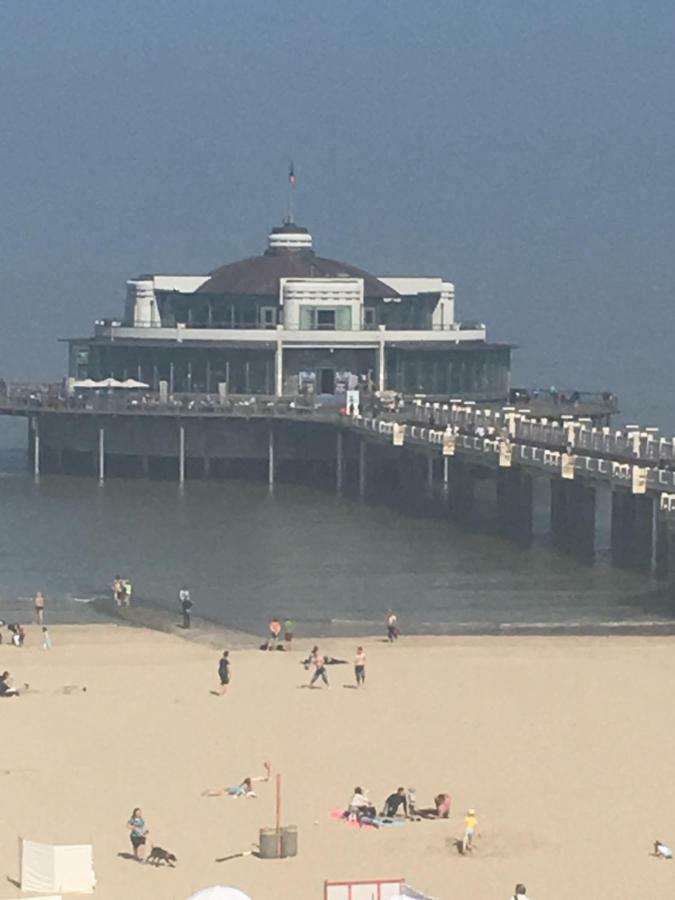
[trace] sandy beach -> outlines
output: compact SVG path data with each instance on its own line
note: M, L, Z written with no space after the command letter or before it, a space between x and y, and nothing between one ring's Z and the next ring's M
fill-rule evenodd
M0 701L2 756L0 764L0 898L17 896L17 836L59 843L93 842L99 900L183 900L199 888L218 883L237 885L255 900L321 900L324 879L401 877L440 900L507 898L517 880L525 883L533 900L570 900L581 897L672 898L675 887L675 865L649 856L653 839L675 844L675 719L668 688L675 673L675 639L656 637L403 638L395 645L366 638L367 687L354 690L352 665L329 667L330 689L307 690L308 675L299 663L311 644L303 639L291 653L264 653L251 649L232 650L232 682L228 695L216 697L218 653L212 647L144 629L108 624L53 627L53 650L42 651L36 627L29 628L26 647L0 646L0 666L31 687L23 697ZM446 790L454 797L451 819L364 830L330 818L329 812L347 803L356 784L365 787L378 807L398 785L415 786L419 805L430 805L434 794ZM260 784L256 800L202 797L205 787L223 787L260 773L266 758L283 777L283 822L299 826L299 857L276 861L248 857L215 862L256 844L260 827L274 824L273 784ZM176 869L146 867L117 855L130 852L126 822L133 807L142 807L153 841L179 857ZM461 857L454 847L468 806L477 809L480 836L473 857ZM323 641L324 652L352 660L357 640ZM63 692L66 685L87 686L87 691Z

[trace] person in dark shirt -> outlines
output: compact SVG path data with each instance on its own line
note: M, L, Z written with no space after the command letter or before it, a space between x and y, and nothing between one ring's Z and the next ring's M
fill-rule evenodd
M226 694L230 680L230 670L229 651L223 651L222 657L219 661L218 670L220 681L220 695Z
M406 817L408 816L408 809L405 787L398 787L396 792L388 796L384 804L383 815L386 818L393 818L397 813L401 806Z

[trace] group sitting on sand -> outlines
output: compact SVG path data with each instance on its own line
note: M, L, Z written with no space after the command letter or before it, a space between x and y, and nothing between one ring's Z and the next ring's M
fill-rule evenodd
M414 788L399 787L385 799L381 813L378 817L375 805L371 802L366 793L361 787L357 786L347 807L341 816L350 821L357 821L360 825L367 824L377 825L389 823L399 817L401 811L403 818L418 821L422 819L447 819L450 813L451 803L451 798L449 794L444 792L436 795L434 799L434 806L429 808L418 808L416 802L416 793Z

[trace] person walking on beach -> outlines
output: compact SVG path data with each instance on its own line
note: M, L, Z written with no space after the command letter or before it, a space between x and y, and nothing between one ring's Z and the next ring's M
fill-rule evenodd
M230 682L230 670L229 651L224 651L219 661L218 671L220 682L220 694L222 695L226 693Z
M190 592L185 585L179 591L178 597L183 619L183 628L187 630L191 628L191 610L193 605L191 599Z
M290 650L294 635L294 622L290 619L284 620L284 642L289 646L286 648Z
M45 597L41 591L37 591L34 600L34 607L37 626L38 625L43 627L44 619Z
M365 682L366 670L365 672L366 658L365 653L362 646L358 646L356 652L354 664L356 687L360 688L365 686Z
M468 852L472 852L473 841L478 823L474 809L469 809L464 821L464 832L461 845L462 849L461 852L464 854Z
M130 831L130 840L132 845L134 858L139 861L143 861L145 853L144 848L149 830L148 830L140 808L134 808L127 825Z
M387 628L387 636L390 643L398 639L399 633L397 618L396 614L390 609L387 612L386 622Z
M326 672L324 656L319 652L319 648L315 646L312 651L310 662L314 667L315 670L310 681L309 687L313 688L316 682L321 678L324 683L328 688L329 684Z
M131 582L126 578L123 583L124 595L124 605L128 607L131 605L132 590L133 591Z

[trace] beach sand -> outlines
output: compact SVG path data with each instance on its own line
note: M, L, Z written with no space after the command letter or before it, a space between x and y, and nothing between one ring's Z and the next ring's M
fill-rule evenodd
M655 637L602 637L404 638L392 646L373 638L363 640L368 660L366 690L354 691L352 665L329 667L330 689L307 690L308 675L299 663L311 642L303 640L291 654L233 650L229 695L216 697L218 653L209 647L171 635L117 625L54 626L52 652L38 647L38 629L29 627L27 647L0 646L0 666L31 688L21 699L0 701L0 898L18 895L9 879L18 879L17 836L59 843L93 842L98 900L182 900L201 887L219 883L239 886L255 900L321 900L323 880L401 877L440 900L508 898L517 880L525 883L533 900L648 897L652 900L675 896L675 864L650 857L653 839L675 844L675 716L669 686L675 678L675 639ZM360 829L330 818L330 811L345 804L358 783L378 805L399 785L416 787L419 806L430 805L434 794L447 790L454 798L449 821L411 823L379 830ZM252 848L260 827L274 824L273 783L258 785L257 800L201 797L204 788L229 785L261 772L266 758L283 777L283 822L299 828L299 857L275 862L249 857L218 863L215 859ZM117 855L130 852L126 821L134 805L142 807L153 841L178 855L177 869L145 867ZM461 835L463 813L475 806L481 835L472 858L458 855L452 842ZM357 640L321 641L324 651L351 660ZM86 685L87 692L62 692L65 685Z

